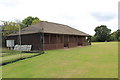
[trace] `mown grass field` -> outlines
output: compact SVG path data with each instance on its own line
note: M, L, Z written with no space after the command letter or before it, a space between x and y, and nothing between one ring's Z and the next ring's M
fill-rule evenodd
M2 66L3 74L2 73L3 78L117 78L118 76L118 42L100 42L98 43L93 43L91 44L93 45L80 48L81 47L67 49L57 50L51 50L45 52L47 53L35 57L23 60L13 63Z
M10 50L9 50L5 48L4 47L1 51L3 52L1 53L0 54L0 65L10 62L11 63L13 61L15 61L22 58L25 58L33 56L38 54L40 53L20 53L20 51Z

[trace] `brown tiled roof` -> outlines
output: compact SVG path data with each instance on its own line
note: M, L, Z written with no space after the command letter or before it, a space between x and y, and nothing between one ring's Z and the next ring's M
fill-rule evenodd
M37 33L41 32L42 27L43 28L43 32L46 33L60 34L76 35L86 36L90 36L90 35L76 29L70 27L66 25L56 23L44 21L42 21L38 23L30 26L22 29L21 32L22 36L24 34L30 34ZM8 36L18 35L18 31L17 33L11 34Z

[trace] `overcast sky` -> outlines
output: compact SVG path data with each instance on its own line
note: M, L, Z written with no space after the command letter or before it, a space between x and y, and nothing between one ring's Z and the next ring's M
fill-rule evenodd
M51 22L59 23L63 24L68 25L79 30L87 33L91 35L94 35L94 30L96 26L105 25L107 25L112 31L112 32L118 29L118 4L119 0L0 0L0 20L7 21L14 21L17 19L22 20L27 17L29 16L38 17L42 20L43 20Z

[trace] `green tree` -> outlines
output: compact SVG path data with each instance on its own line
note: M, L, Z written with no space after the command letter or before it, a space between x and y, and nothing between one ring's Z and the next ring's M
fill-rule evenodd
M100 42L109 41L110 37L111 29L108 29L106 25L100 25L102 26L97 26L94 31L97 33L95 33L96 41Z
M3 36L6 36L19 30L20 25L15 23L16 22L4 22L4 25L2 27L3 32Z
M119 42L120 40L120 30L119 28L116 32L116 37Z
M25 27L27 27L32 24L39 22L40 22L39 18L37 17L28 16L28 17L23 20L22 23Z
M1 24L2 32L2 46L5 46L6 35L7 36L12 33L14 33L19 30L20 25L15 23L16 22L4 22L2 26Z
M96 42L96 36L92 36L91 39L92 42Z
M120 41L120 29L116 30L118 31L114 31L111 35L111 39L112 37L111 41Z
M32 21L32 24L35 24L41 21L38 19L36 19Z
M117 41L116 32L116 31L112 33L111 32L110 39L112 41Z

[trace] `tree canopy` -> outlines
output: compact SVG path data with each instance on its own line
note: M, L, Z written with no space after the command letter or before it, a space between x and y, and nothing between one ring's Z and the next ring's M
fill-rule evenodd
M32 24L35 24L41 21L38 19L36 19L32 21Z
M120 29L116 30L118 31L114 31L111 35L111 41L120 41Z
M4 25L2 27L3 32L3 36L6 36L10 34L11 33L13 33L19 30L20 25L15 23L16 22L4 22Z
M4 22L2 26L1 24L2 32L2 46L5 46L5 42L6 36L12 33L14 33L19 30L20 26L20 24L16 24L15 22Z
M29 17L25 18L22 22L18 20L14 22L4 21L3 20L3 25L0 25L1 26L3 27L1 27L3 31L3 36L9 35L11 33L15 32L19 30L20 27L21 29L28 26L32 24L35 24L41 21L40 20L38 17L27 16Z
M22 23L25 27L27 27L32 24L35 24L41 21L40 20L38 17L36 17L29 16L23 20Z
M108 29L106 25L100 25L102 26L97 26L94 31L95 31L95 33L94 37L95 41L101 42L108 41L109 41L110 37L111 29Z
M120 29L117 29L119 30L112 32L114 33L111 33L111 29L108 29L106 25L100 25L102 26L98 26L93 30L95 31L95 35L93 37L92 35L91 41L94 42L98 42L111 41L120 41Z

